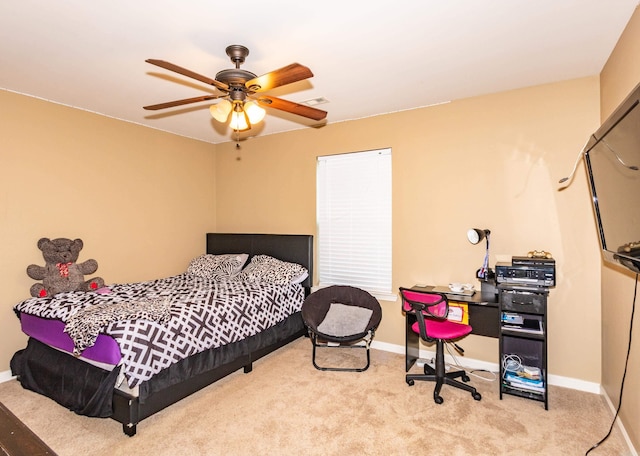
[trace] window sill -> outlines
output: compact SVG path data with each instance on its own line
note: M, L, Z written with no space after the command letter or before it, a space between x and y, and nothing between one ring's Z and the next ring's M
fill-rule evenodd
M378 292L366 290L377 299L383 301L396 302L398 299L398 294L394 293ZM322 288L328 287L332 285L324 285L320 285L312 286L311 291L312 293Z

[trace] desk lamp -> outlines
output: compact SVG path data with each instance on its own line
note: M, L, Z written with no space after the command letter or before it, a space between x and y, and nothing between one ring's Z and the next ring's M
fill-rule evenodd
M488 282L489 281L494 281L495 275L489 266L489 254L490 234L490 230L473 228L473 229L468 230L467 235L469 242L475 245L482 241L484 239L486 239L486 251L483 265L476 273L476 277L482 281Z

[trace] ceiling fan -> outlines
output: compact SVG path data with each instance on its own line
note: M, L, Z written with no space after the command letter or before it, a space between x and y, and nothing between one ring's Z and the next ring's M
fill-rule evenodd
M310 69L305 66L295 63L257 77L254 73L239 68L249 53L249 49L241 45L231 45L226 48L227 54L236 68L219 71L214 79L199 74L192 71L162 60L152 59L147 59L146 62L197 80L213 86L221 93L207 95L146 106L145 110L158 110L193 103L223 98L220 102L210 107L211 115L220 122L226 122L231 113L230 127L236 131L242 131L250 129L251 125L261 121L265 114L264 106L287 112L318 121L322 120L326 117L327 112L313 107L262 94L263 92L285 85L310 78L313 74Z

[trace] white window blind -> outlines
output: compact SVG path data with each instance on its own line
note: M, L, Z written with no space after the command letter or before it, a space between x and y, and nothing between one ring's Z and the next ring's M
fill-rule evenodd
M361 288L373 293L391 294L391 226L391 148L371 151L318 157L317 174L318 269L320 286L335 285L349 285Z

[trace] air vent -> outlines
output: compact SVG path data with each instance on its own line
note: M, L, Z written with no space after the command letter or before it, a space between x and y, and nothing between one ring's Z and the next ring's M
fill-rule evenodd
M330 101L323 97L318 97L312 99L306 100L298 103L309 106L314 106L327 103Z

